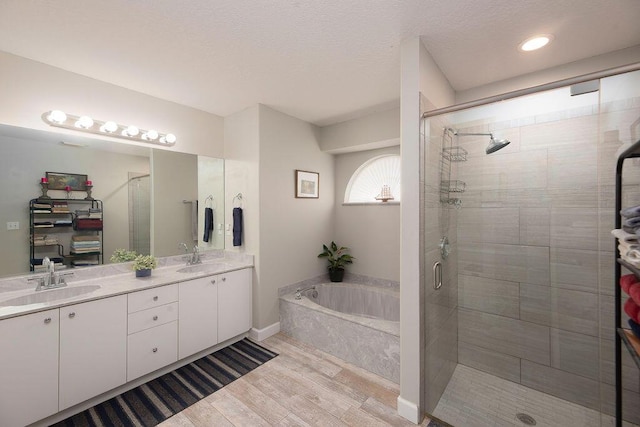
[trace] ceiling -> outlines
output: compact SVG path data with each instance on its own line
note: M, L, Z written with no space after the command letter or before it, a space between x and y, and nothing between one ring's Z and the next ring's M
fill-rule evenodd
M400 91L400 43L418 35L452 85L458 91L633 46L640 45L640 0L223 0L0 0L0 50L38 61L107 82L223 116L260 103L321 126L397 105ZM552 33L556 39L546 48L526 55L516 48L526 38L537 33Z

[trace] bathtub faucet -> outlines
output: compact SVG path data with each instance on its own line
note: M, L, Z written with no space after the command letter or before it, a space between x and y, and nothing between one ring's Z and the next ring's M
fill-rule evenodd
M307 291L310 290L314 290L313 297L316 298L317 296L316 286L315 285L313 286L302 289L303 288L299 288L296 290L295 297L296 300L300 300L302 297L302 293Z

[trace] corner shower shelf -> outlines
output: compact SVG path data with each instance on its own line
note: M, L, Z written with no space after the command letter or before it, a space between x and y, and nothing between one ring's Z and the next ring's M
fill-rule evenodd
M457 146L452 146L454 147L449 147L443 148L442 154L443 158L452 162L460 162L467 161L467 157L468 153L466 150L461 147Z
M463 193L466 188L466 183L462 181L458 180L452 180L448 181L441 181L441 193Z
M441 156L440 163L440 202L458 208L462 205L462 200L456 197L451 197L451 193L463 193L466 188L466 182L451 179L452 163L467 161L467 156L468 152L462 147L453 145L453 131L449 128L445 128L443 131Z

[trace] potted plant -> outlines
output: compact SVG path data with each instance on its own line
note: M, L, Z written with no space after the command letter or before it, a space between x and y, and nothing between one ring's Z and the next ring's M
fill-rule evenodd
M328 269L331 282L342 282L344 275L344 268L347 264L351 264L355 258L346 253L349 249L346 247L338 247L336 243L332 241L329 247L323 244L323 252L318 255L318 258L326 258L329 264Z
M157 261L153 255L138 255L133 261L133 268L136 273L136 277L146 277L151 275L151 270L157 267Z
M139 255L134 251L127 250L119 248L115 250L110 259L111 263L120 263L132 261Z

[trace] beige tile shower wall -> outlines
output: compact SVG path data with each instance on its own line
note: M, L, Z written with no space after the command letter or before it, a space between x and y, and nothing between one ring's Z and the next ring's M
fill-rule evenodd
M459 130L463 132L494 132L497 138L508 138L513 142L503 150L488 156L484 152L488 137L460 137L459 142L469 153L469 161L461 165L458 176L468 185L457 219L459 362L495 375L597 410L612 408L613 354L613 244L609 231L613 228L615 157L623 142L630 142L629 132L618 131L640 117L639 103L624 104L625 111L609 111L601 118L589 108L498 123L474 123ZM631 402L638 401L638 375L631 361L625 357L624 370L627 376L623 384ZM625 183L640 183L640 167L625 173ZM627 196L627 202L640 202L640 195ZM624 414L637 422L637 414Z

